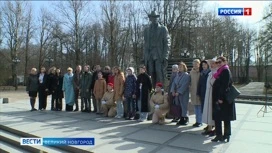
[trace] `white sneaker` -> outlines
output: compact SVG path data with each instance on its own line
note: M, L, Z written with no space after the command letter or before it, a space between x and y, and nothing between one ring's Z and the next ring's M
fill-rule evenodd
M118 118L120 116L116 115L115 118Z
M117 116L118 119L122 118L122 116Z

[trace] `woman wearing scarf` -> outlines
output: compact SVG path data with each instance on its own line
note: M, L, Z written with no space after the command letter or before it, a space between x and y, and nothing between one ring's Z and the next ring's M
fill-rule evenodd
M228 143L230 138L231 132L231 125L230 121L236 120L236 115L235 106L234 102L230 102L226 100L226 94L228 89L232 82L231 73L227 64L226 58L224 57L218 57L216 63L217 63L219 68L215 74L212 76L216 79L213 85L213 91L212 95L213 101L213 119L215 122L216 137L211 141L215 142L228 140L227 141ZM222 120L224 123L224 135L222 135Z
M204 100L204 104L202 116L202 122L208 125L206 126L208 127L204 128L205 131L201 134L205 135L209 135L212 136L214 135L214 131L212 131L212 129L214 125L214 120L212 118L212 95L213 89L212 91L213 84L215 80L213 76L216 72L217 71L216 58L209 60L209 66L211 70L208 74L208 77L206 83L206 90Z

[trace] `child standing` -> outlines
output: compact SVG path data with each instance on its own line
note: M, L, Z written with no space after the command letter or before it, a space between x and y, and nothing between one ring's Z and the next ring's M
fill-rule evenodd
M98 79L95 81L94 90L93 92L96 100L97 111L96 114L100 114L102 113L101 110L101 100L103 96L106 91L106 82L101 71L100 71L96 74L98 75Z

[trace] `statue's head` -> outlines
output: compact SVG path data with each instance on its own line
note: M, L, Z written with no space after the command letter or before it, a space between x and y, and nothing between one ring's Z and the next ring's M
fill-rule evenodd
M151 22L156 24L157 22L158 24L158 20L160 16L161 15L157 14L157 13L154 9L148 16Z

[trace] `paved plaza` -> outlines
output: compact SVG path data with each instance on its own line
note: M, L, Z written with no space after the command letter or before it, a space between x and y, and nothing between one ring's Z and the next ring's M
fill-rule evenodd
M105 118L93 113L69 112L58 112L49 110L30 112L29 100L24 96L25 92L20 92L7 104L3 104L0 98L0 120L1 124L17 130L23 131L41 137L95 137L95 147L85 146L72 146L97 153L159 153L180 153L201 152L230 153L254 153L258 152L263 153L271 153L272 147L272 110L268 109L269 113L265 113L263 118L262 111L257 115L262 106L260 105L236 104L237 120L232 123L232 135L229 143L219 143L211 142L212 137L206 137L200 134L205 126L197 128L191 126L195 121L195 116L190 114L190 124L187 126L177 126L168 119L166 125L153 125L150 120L145 122L129 121L122 119ZM47 108L50 108L50 98L48 98L48 104ZM2 92L0 96L2 99L5 94ZM21 96L22 98L17 98Z

